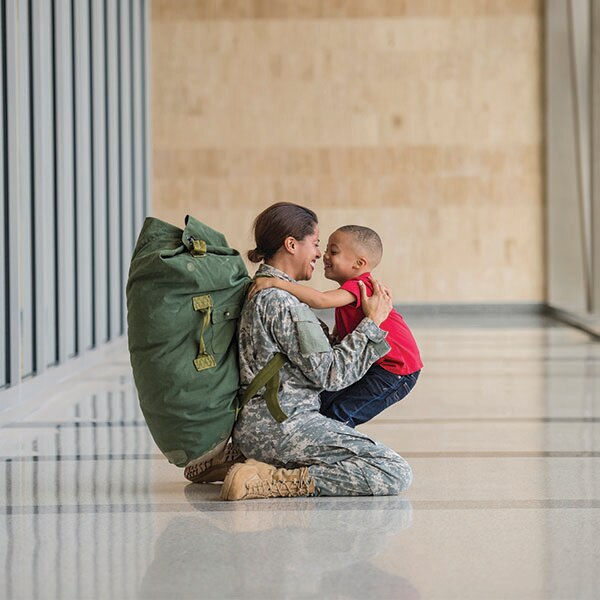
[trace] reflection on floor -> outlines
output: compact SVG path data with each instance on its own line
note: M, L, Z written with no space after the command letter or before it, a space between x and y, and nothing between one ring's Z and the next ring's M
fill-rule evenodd
M412 322L427 365L413 394L361 430L399 451L415 468L414 486L402 497L287 499L226 504L218 500L218 486L189 484L156 450L138 410L124 343L108 363L72 377L61 391L19 422L4 423L0 431L0 562L3 566L0 598L101 598L435 598L480 599L487 598L600 598L600 355L600 346L578 331L542 319L520 318L458 323L439 318Z

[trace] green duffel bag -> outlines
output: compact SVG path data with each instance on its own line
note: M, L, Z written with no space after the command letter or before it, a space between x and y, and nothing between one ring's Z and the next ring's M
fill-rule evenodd
M128 343L135 382L143 415L156 444L171 463L181 467L210 453L227 442L235 421L239 383L236 326L250 278L239 252L229 247L224 236L188 215L183 230L150 216L145 220L132 257L126 291L127 300Z

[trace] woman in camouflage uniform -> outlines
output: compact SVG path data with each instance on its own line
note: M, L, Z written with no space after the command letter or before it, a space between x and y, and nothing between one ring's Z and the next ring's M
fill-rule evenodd
M362 305L367 316L353 332L332 348L314 313L294 296L276 288L264 289L245 303L240 319L239 350L242 393L257 374L277 352L285 355L286 361L280 372L279 405L288 418L279 424L268 410L264 387L246 403L239 416L233 434L234 443L249 460L236 464L226 474L221 497L228 500L288 496L324 495L331 496L367 495L396 495L409 487L413 473L407 462L395 452L344 424L321 415L319 394L323 389L333 391L347 387L362 377L374 362L389 351L384 332L378 326L391 311L391 299L386 291L375 281L375 293L368 299L363 286ZM278 203L264 210L255 221L256 249L247 253L253 262L264 261L255 275L292 280L310 280L319 257L317 216L308 209L290 203Z

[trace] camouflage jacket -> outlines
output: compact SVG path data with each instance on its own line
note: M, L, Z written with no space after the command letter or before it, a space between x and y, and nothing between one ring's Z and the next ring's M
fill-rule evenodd
M277 351L288 357L280 372L279 404L288 417L290 422L303 413L320 410L319 393L323 390L337 390L347 387L362 377L373 363L388 352L390 347L385 340L386 333L367 317L340 343L331 347L316 316L308 306L289 293L276 288L269 288L258 293L244 305L239 324L239 350L241 385L241 395L258 372ZM276 423L270 414L262 395L266 388L262 388L246 405L242 411L236 427L255 426L259 420L270 426ZM262 264L257 273L258 276L268 276L293 281L288 275L270 266Z

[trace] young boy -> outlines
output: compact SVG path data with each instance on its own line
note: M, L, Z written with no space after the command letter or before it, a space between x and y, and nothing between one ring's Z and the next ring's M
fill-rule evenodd
M341 340L359 324L365 316L361 308L360 285L366 285L368 297L374 292L369 273L380 263L383 252L382 242L378 234L370 228L353 225L346 225L338 229L330 236L326 250L323 256L325 277L340 284L340 289L321 292L300 284L267 277L257 278L251 294L270 287L275 287L285 290L313 308L335 308L335 323L334 336ZM380 328L388 332L387 341L391 347L389 353L377 361L367 372L363 378L349 387L335 392L325 391L321 393L321 413L353 427L369 420L391 405L405 397L415 385L422 366L420 355L414 338L400 314L393 309Z

